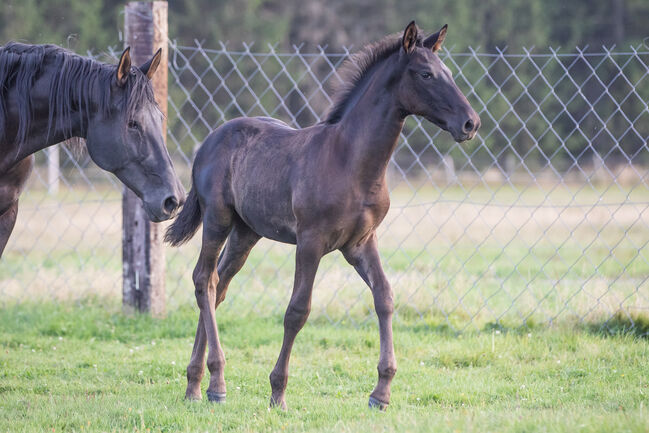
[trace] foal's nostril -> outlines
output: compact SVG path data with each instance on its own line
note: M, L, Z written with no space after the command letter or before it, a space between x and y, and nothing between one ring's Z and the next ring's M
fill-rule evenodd
M469 133L473 131L475 126L474 121L470 119L466 121L466 122L464 125L464 131L465 133Z
M178 208L179 204L177 199L175 196L171 196L167 198L166 198L164 202L164 209L167 214L171 214Z

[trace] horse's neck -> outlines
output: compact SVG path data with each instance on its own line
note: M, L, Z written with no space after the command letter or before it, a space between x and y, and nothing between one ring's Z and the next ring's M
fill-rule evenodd
M50 111L55 109L56 104L51 101L50 90L51 80L56 76L52 71L46 70L35 81L30 92L32 114L26 139L22 143L12 146L16 150L12 152L14 164L35 152L75 137L85 138L85 130L84 125L88 122L87 115L84 111L80 112L76 109L71 111L68 119L61 123L57 117L63 115L55 111L50 125ZM17 101L6 101L14 105ZM14 124L18 124L17 118ZM10 110L16 112L18 110Z
M341 120L339 126L343 144L348 155L348 161L354 173L368 181L382 181L385 177L388 163L395 148L404 123L404 117L394 98L394 93L388 83L389 79L387 70L383 69L376 72L367 86L363 94L359 96L355 105L348 110Z

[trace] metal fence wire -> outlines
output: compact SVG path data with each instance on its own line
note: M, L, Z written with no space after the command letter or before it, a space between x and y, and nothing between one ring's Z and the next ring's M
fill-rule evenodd
M519 53L442 52L442 60L453 70L456 82L481 117L482 126L474 141L459 144L427 121L412 116L406 123L389 168L392 207L378 233L383 265L395 292L396 320L461 330L498 325L512 326L564 322L583 322L613 329L619 326L635 327L649 316L649 190L647 179L649 164L649 68L649 53L637 46L624 51L578 49L570 53L523 50ZM217 48L169 43L169 97L168 144L178 172L188 186L192 156L206 135L225 121L240 116L272 116L298 128L320 121L331 102L331 92L339 77L335 71L353 50L305 49L301 47L281 51L270 45L263 48L247 44L235 49L223 43ZM95 168L86 156L73 155L68 149L61 159L61 189L53 194L43 163L28 190L17 228L3 258L0 292L5 299L31 299L39 293L57 297L120 292L120 184ZM222 309L234 309L244 314L278 314L284 311L292 287L293 247L262 240L253 251L242 271L233 281ZM374 318L370 291L337 252L323 259L314 288L313 313L333 322L361 323ZM193 301L192 271L200 242L199 235L186 247L167 250L167 291L170 307Z

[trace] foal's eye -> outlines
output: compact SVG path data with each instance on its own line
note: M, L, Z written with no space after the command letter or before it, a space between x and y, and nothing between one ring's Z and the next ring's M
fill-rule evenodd
M432 78L432 74L428 72L423 72L419 74L423 79L427 80L431 78Z
M128 128L136 130L139 130L140 128L140 126L138 122L133 120L130 120L128 123Z

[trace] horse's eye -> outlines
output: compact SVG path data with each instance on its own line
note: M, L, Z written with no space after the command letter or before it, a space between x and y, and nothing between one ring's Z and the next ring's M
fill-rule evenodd
M432 78L432 74L428 72L422 72L420 74L423 79L428 80L428 79Z
M130 120L128 123L128 128L136 130L139 130L140 128L140 126L138 122L133 120Z

